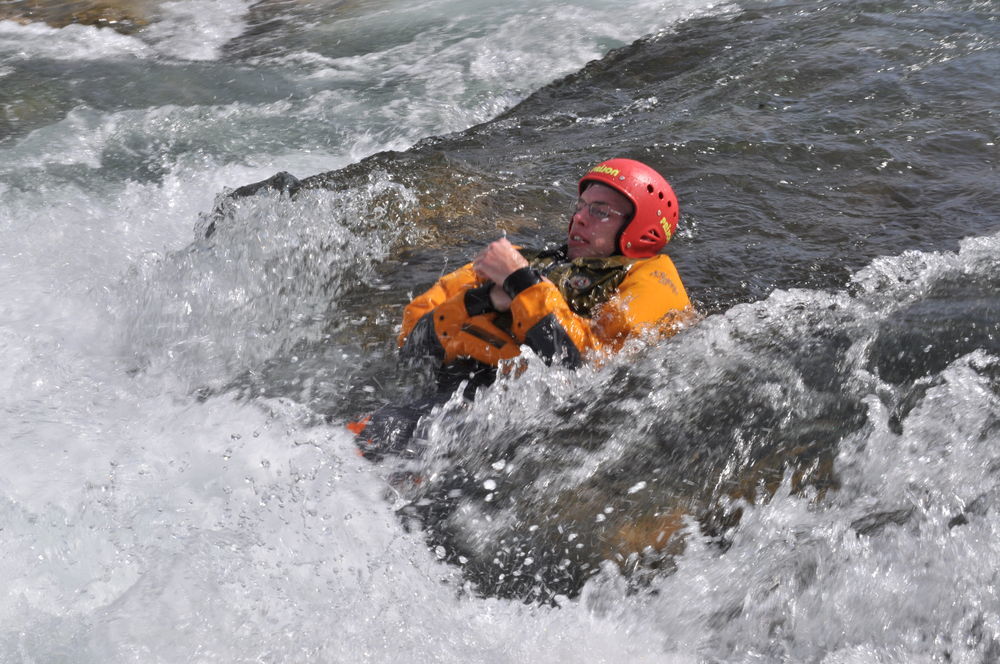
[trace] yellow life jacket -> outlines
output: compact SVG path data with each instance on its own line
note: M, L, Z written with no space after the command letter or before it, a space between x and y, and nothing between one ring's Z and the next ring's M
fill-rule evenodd
M567 260L558 252L521 252L544 279L518 293L507 312L494 311L488 302L489 285L481 281L469 264L445 276L406 307L398 342L404 354L436 356L445 364L468 358L492 366L519 355L524 344L548 360L556 357L574 367L588 351L618 348L629 336L654 328L669 335L678 319L691 314L691 304L671 260L664 254L645 259L631 259L620 256Z

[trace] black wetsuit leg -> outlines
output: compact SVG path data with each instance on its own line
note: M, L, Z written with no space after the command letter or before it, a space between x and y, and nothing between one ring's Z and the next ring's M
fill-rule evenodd
M413 437L421 418L446 400L436 395L405 405L388 404L371 414L362 431L357 434L357 444L363 456L371 461L381 461L386 454L410 459L420 455L425 445Z
M420 456L426 445L415 435L421 419L435 407L444 404L461 388L464 400L472 401L478 388L490 385L495 381L496 368L473 361L456 362L443 368L438 373L437 390L434 394L405 405L387 404L370 415L361 431L357 433L357 444L363 456L372 461L379 461L387 455L409 458Z

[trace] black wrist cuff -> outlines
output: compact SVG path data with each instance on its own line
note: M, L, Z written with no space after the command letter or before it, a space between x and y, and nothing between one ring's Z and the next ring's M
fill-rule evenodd
M535 270L530 267L525 267L517 270L508 275L502 286L504 290L511 299L514 299L519 293L536 284L541 282L541 276Z
M484 285L466 290L464 297L464 305L469 316L475 316L490 312L495 310L493 306L490 294L493 284L492 282L488 282Z

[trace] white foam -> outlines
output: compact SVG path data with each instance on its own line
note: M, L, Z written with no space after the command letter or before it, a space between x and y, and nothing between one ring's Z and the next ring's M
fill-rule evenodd
M90 168L98 168L101 163L101 153L110 137L114 135L119 126L117 114L109 116L83 107L71 110L63 120L33 131L14 145L0 151L6 157L0 171L15 172L28 168L35 168L56 165L78 165Z
M1000 233L990 236L973 237L962 240L958 252L932 252L908 251L898 256L880 257L852 276L852 283L865 294L865 298L880 307L890 310L901 308L925 295L930 287L939 280L952 276L982 273L993 275L999 268L996 258L1000 253Z
M362 133L345 141L346 154L330 153L313 144L306 150L273 155L254 153L255 143L270 138L260 133L272 119L287 119L290 126L299 117L304 122L311 120L312 102L303 107L294 107L286 100L270 104L254 105L240 103L207 107L166 106L106 113L82 106L73 109L60 121L35 130L11 145L0 149L0 173L20 173L27 168L48 169L61 165L76 165L95 170L103 166L108 153L129 154L138 172L146 159L152 161L156 167L170 171L192 169L207 171L228 166L214 163L213 149L217 143L223 146L223 158L237 150L241 162L252 165L247 173L272 175L276 170L292 170L301 175L343 167L359 152L364 156L383 148L381 143L373 142L368 134ZM181 153L175 145L202 144L202 151L192 150ZM249 181L229 179L227 186L239 186ZM174 163L170 163L170 153L178 153ZM357 148L352 141L367 147Z
M39 23L21 24L11 21L0 21L0 55L15 59L48 58L59 60L98 60L113 57L128 57L145 58L155 53L147 45L135 37L122 35L112 30L73 24L58 29Z
M725 553L694 539L675 572L656 583L661 598L651 610L669 643L679 643L725 661L757 654L789 661L935 661L949 657L976 662L998 637L994 594L995 562L1000 555L997 521L990 517L1000 498L1000 483L993 469L1000 461L1000 437L995 429L1000 403L983 371L1000 360L978 352L953 362L906 419L902 435L889 430L887 412L873 396L868 425L844 441L838 463L840 487L822 499L791 495L788 481L766 505L743 505L743 516ZM882 526L867 531L853 525L854 521L886 513ZM952 518L979 499L966 524L954 525Z
M224 45L242 33L246 27L245 16L252 3L248 0L177 0L157 5L157 15L151 17L149 26L133 35L123 35L110 29L73 24L60 28L54 28L41 23L22 24L12 21L0 21L0 53L23 59L43 57L61 60L95 60L126 56L144 58L160 55L180 60L199 61L218 59Z
M196 61L215 60L220 56L222 48L226 43L238 36L246 29L246 14L253 3L249 0L175 0L158 6L159 17L143 32L143 39L149 42L156 52L178 59Z
M344 106L363 108L369 122L386 127L406 127L405 148L421 137L458 131L487 120L514 106L532 92L602 56L610 48L621 46L649 33L665 30L681 18L718 11L716 4L699 1L670 3L646 2L630 5L628 13L604 3L581 2L540 5L524 1L480 9L466 2L434 2L409 5L379 16L352 17L334 22L327 28L333 35L367 29L372 32L370 51L337 58L306 51L261 60L301 65L307 79L333 86L349 86L353 96L344 100ZM413 34L407 23L428 26L426 30Z

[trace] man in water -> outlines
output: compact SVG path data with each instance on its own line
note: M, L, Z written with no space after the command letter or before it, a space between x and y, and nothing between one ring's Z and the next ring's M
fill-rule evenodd
M464 395L471 400L477 388L494 382L497 366L518 356L526 346L548 363L555 361L574 369L594 353L617 351L627 339L643 334L667 336L692 315L691 304L670 257L659 253L676 231L679 215L676 195L662 175L641 162L621 158L605 161L591 168L578 182L579 197L569 223L567 243L555 250L538 252L515 248L505 237L491 243L469 264L447 275L406 307L398 342L402 358L433 357L439 361L439 395L408 407L387 406L359 423L349 425L359 436L364 456L379 458L384 452L405 453L420 417L464 385Z

